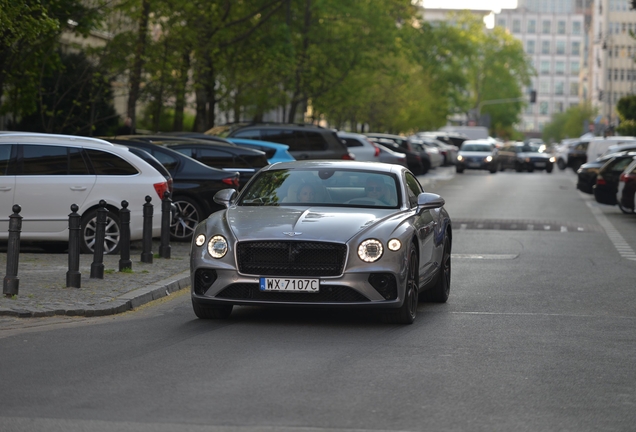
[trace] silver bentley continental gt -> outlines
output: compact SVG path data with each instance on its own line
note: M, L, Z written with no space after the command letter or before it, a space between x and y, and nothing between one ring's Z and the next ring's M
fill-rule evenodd
M203 319L229 318L234 305L268 305L315 306L382 309L382 315L388 323L411 324L416 316L418 301L446 302L450 293L452 230L450 217L443 206L445 202L439 195L424 192L416 177L406 168L399 165L368 162L338 161L296 161L269 165L256 174L240 193L233 189L220 190L213 199L227 208L214 213L198 225L193 236L191 259L192 303L196 316Z

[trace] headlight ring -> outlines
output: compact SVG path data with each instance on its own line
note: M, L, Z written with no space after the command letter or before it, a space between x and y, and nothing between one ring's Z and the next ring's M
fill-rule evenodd
M369 239L364 241L359 245L358 250L358 255L361 260L365 262L371 263L376 261L382 256L383 252L383 245L379 240L375 239Z
M215 235L208 241L208 245L207 247L209 255L214 258L219 259L226 255L228 249L228 245L227 241L224 236L219 235Z

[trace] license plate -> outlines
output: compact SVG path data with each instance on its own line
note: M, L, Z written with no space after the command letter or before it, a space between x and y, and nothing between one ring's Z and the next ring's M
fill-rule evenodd
M538 167L545 167L546 163L545 165L545 162L535 162L535 166Z
M293 292L298 292L319 293L319 279L289 278L270 278L260 277L260 291Z
M469 162L467 165L470 167L479 167L480 165L480 163L476 162Z

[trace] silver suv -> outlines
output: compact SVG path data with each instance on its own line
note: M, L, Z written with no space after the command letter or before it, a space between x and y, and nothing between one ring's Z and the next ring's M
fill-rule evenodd
M100 200L106 200L108 212L104 248L106 254L119 252L121 227L119 212L122 200L128 201L131 214L131 240L141 239L143 232L143 206L146 196L150 196L154 205L153 236L159 236L161 227L160 208L161 197L168 188L167 180L156 169L124 147L94 138L61 135L28 133L2 133L0 137L0 241L8 239L9 218L13 204L21 205L22 226L21 239L29 241L44 242L68 241L68 217L71 205L76 203L81 219L81 248L83 253L92 253L94 245L97 209Z

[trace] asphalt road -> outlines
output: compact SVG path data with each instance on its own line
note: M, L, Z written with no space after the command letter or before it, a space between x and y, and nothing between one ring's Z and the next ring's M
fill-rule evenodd
M229 321L199 321L193 315L186 291L122 315L103 318L43 318L0 331L0 430L5 431L337 431L633 431L636 427L636 250L636 216L622 215L618 209L596 205L591 197L578 193L572 171L545 173L506 173L467 172L449 179L442 169L437 174L446 181L432 183L427 189L443 194L454 223L452 295L447 305L420 304L416 323L410 326L385 325L372 314L322 310L236 308Z

